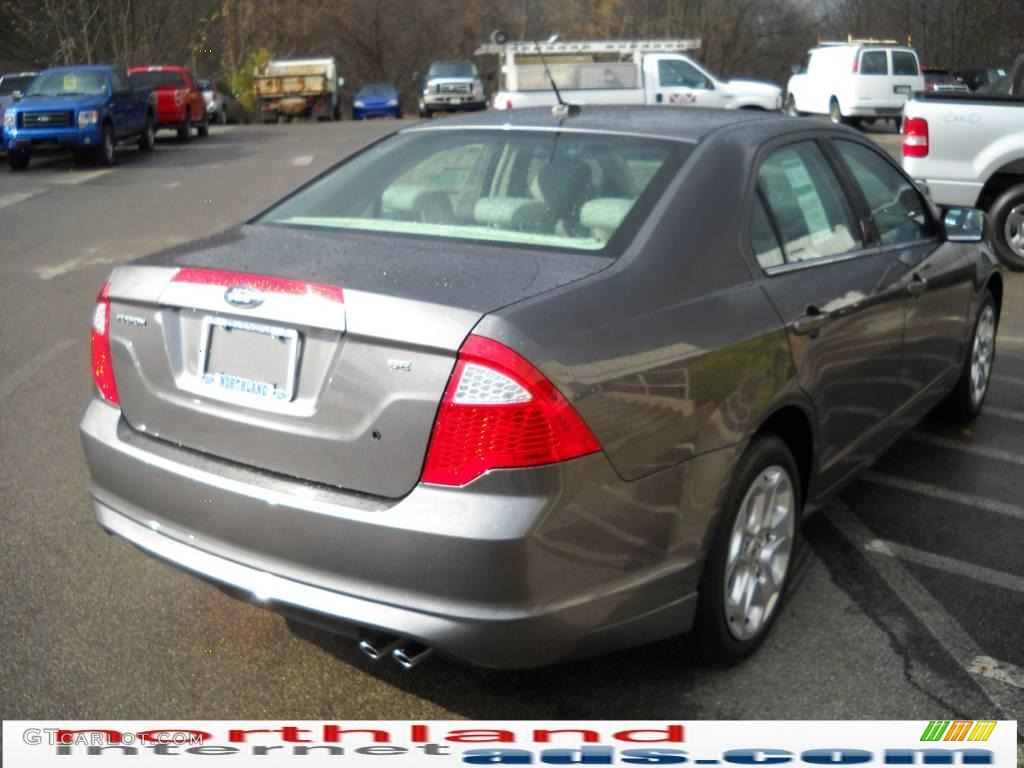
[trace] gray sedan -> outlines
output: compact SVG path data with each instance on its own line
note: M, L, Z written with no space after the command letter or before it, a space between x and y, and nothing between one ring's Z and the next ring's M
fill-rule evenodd
M684 634L711 663L735 663L755 650L779 615L800 539L800 521L936 406L959 421L976 417L987 394L1004 283L976 211L934 209L896 165L854 130L735 110L587 109L565 120L544 109L491 114L405 128L334 167L244 226L116 268L97 300L92 329L94 396L80 423L97 522L144 551L277 610L358 637L367 655L415 667L434 650L482 665L525 668Z

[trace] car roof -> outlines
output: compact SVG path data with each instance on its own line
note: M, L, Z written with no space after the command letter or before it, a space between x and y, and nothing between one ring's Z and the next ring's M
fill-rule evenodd
M648 106L640 107L584 106L579 114L564 120L557 119L550 107L526 108L507 111L484 111L442 121L416 124L402 131L445 130L474 128L531 129L616 133L663 138L692 143L699 141L709 134L725 127L756 122L774 121L787 125L794 120L776 113L751 110L708 109L696 107L669 108Z
M187 71L186 67L178 65L148 65L132 67L129 71L129 73L139 73L149 71L166 71L183 73Z

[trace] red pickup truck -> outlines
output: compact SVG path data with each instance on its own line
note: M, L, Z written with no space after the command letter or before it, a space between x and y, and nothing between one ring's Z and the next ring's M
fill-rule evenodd
M151 88L156 96L156 129L176 129L179 141L186 142L191 139L193 125L197 130L198 137L208 136L209 121L203 96L190 72L186 68L178 66L147 66L132 68L128 74L134 88Z

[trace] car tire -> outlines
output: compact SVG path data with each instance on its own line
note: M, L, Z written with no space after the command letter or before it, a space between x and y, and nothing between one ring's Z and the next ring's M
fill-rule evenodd
M152 115L147 115L144 128L139 140L138 146L140 151L145 152L152 152L155 146L155 132Z
M340 104L335 106L332 112L332 117L335 122L341 121L343 116L343 112Z
M795 99L791 93L787 97L784 110L787 115L791 117L799 117L803 114L796 107Z
M197 127L197 133L198 137L207 137L209 134L209 114L204 112L204 116L202 121Z
M744 660L761 645L779 614L799 547L802 506L800 475L794 457L785 443L774 434L757 435L747 447L736 468L712 537L699 588L695 624L689 638L692 649L705 661L718 666L729 666ZM774 499L772 518L764 518L765 498Z
M109 123L105 123L102 128L99 145L96 151L96 158L99 163L105 167L109 167L114 165L116 153L113 126Z
M847 120L842 114L840 105L837 99L833 97L830 102L829 107L829 119L833 124L842 125L847 124Z
M31 157L30 152L25 150L12 150L7 153L7 159L10 170L15 171L20 171L25 169L29 166Z
M177 130L177 138L180 143L188 143L192 137L192 128L191 119L187 118L183 125L179 126Z
M991 236L995 246L996 254L1004 265L1016 271L1024 271L1024 183L1004 191L990 206L988 215L991 223Z
M965 424L974 420L981 411L990 385L992 368L994 362L999 315L995 299L991 291L986 291L975 320L959 379L942 406L948 420L954 423Z

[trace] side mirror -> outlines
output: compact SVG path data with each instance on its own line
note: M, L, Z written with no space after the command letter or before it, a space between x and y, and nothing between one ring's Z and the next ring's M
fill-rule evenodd
M987 217L982 211L968 208L948 208L943 211L943 223L947 241L953 242L970 243L980 242L984 239L987 228Z
M13 90L12 93L12 97L14 101L19 101L22 97L22 92L19 90Z
M345 83L345 79L342 77L337 78L337 83L338 87L343 87Z
M799 65L791 65L790 70L792 75L796 75L801 74L802 67Z

